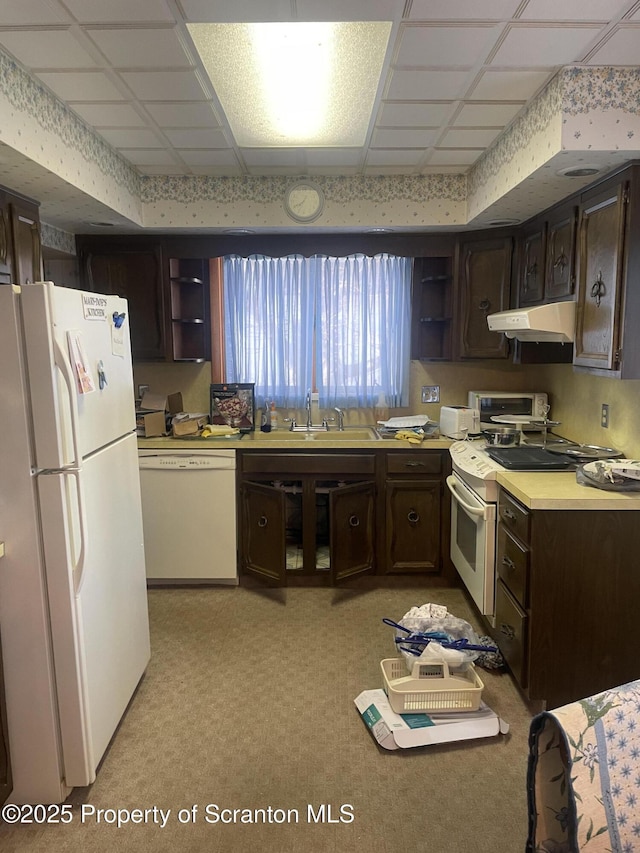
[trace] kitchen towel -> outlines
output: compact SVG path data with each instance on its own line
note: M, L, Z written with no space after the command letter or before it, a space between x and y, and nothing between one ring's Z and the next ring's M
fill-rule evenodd
M526 849L530 853L575 853L580 850L589 853L640 851L640 679L593 696L538 715L532 721L530 729L527 786L529 814L529 832Z

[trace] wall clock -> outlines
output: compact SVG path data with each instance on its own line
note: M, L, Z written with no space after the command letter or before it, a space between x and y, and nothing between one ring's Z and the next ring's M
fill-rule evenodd
M288 188L286 194L284 202L285 210L289 217L299 222L310 222L317 218L323 210L324 202L324 193L318 185L309 181L299 181Z

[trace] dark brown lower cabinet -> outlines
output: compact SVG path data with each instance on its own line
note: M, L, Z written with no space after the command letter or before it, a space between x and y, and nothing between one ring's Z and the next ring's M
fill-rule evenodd
M557 707L640 678L640 662L638 658L638 611L640 607L640 576L634 556L640 547L640 511L633 510L528 510L503 488L499 498L497 565L499 575L497 588L495 637L516 680L529 700L543 702L549 708Z
M439 479L435 482L427 480L387 480L385 489L386 495L386 572L391 573L436 573L441 571L441 544L440 529L442 484Z
M240 540L240 572L282 587L299 578L333 584L375 572L375 503L376 499L375 458L373 454L328 454L245 452L240 454L241 483L240 490L241 535Z

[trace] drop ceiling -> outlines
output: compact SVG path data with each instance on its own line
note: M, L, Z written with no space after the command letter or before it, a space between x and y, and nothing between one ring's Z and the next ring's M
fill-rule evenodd
M0 0L0 48L61 100L141 174L151 176L342 176L465 174L564 65L640 66L640 0L381 0L90 0ZM392 21L391 37L364 145L360 148L242 148L237 143L188 33L189 22L324 21ZM38 198L33 186L48 186L41 217L55 224L56 205L75 206L74 190L51 175L48 184L38 167L5 150L0 150L0 181L3 159L13 165L12 176ZM76 217L64 221L74 231L86 230L87 219L104 217L104 208L84 198Z

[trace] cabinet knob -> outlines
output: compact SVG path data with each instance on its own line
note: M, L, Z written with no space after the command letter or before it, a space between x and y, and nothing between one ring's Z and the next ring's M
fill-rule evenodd
M480 301L478 305L478 309L487 313L491 307L491 303L488 297L486 297Z
M502 561L502 565L506 566L508 569L513 570L515 569L515 564L511 559L506 556L503 556Z
M413 509L411 509L408 513L407 517L408 521L412 524L419 522L420 518L419 513L417 512Z
M262 528L266 527L268 523L268 519L263 514L258 521L258 527Z
M505 623L502 623L500 627L500 632L508 638L508 639L512 640L516 637L515 630L512 626Z
M505 508L502 512L503 517L504 517L512 521L516 521L516 515L509 508Z
M360 522L359 518L355 515L352 515L349 520L349 523L352 528L355 528L359 526Z
M600 269L598 277L592 286L590 294L595 300L596 307L599 307L601 303L601 299L606 293L606 286L602 279L602 272Z
M409 461L405 463L405 467L413 468L418 467L424 467L425 463L422 461Z

